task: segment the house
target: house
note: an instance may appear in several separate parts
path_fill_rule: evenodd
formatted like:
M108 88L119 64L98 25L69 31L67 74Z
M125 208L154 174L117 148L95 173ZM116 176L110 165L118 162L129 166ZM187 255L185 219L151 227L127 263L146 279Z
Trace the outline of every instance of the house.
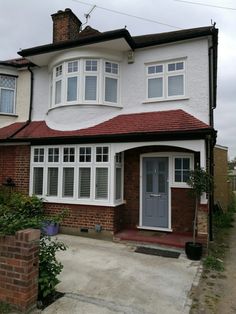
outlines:
M62 232L75 233L85 230L89 232L94 229L113 234L119 230L129 228L171 232L191 232L194 213L194 201L190 195L187 182L189 171L198 165L213 173L213 151L216 135L213 124L213 112L216 105L217 45L218 30L213 26L196 28L164 33L138 36L131 36L127 29L100 32L88 26L81 30L81 22L69 8L52 15L53 25L53 43L22 50L19 53L23 62L28 62L28 71L32 75L29 87L25 87L25 94L31 95L28 107L29 117L22 121L10 124L0 129L0 183L10 176L15 183L17 189L43 198L48 212L53 214L65 207L69 209L69 215L61 226ZM198 232L205 240L208 236L208 217L213 204L212 196L204 195L201 200L198 222ZM24 83L19 75L16 81L17 86ZM16 106L20 105L16 98Z

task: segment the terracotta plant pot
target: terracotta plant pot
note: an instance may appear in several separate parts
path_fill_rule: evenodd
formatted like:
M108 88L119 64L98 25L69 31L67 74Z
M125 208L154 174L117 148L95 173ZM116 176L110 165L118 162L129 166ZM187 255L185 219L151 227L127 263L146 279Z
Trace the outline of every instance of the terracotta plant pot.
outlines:
M185 252L188 258L188 259L193 260L200 260L202 256L203 247L201 243L186 242L185 245Z

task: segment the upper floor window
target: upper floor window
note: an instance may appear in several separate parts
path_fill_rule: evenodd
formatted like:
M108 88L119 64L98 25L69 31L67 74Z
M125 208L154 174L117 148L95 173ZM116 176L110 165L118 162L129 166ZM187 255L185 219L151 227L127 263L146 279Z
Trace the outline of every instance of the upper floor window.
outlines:
M56 66L53 70L52 99L52 105L68 104L97 103L101 103L105 102L113 104L118 104L119 100L118 98L119 78L119 64L114 62L104 61L101 59L84 59L80 59L66 62Z
M146 70L147 76L147 98L155 100L161 99L165 99L179 97L183 97L185 94L185 61L179 60L181 61L168 62L148 65Z
M13 114L15 111L15 103L16 83L16 77L5 75L0 75L0 113L8 113Z

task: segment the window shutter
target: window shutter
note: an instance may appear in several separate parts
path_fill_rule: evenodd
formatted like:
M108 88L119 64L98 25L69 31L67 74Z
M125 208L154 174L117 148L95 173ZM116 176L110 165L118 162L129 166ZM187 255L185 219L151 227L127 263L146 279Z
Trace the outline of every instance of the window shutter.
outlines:
M96 199L107 199L108 195L108 168L96 168L96 191L95 195Z
M63 168L63 189L62 196L65 197L73 197L74 193L74 168Z
M42 195L43 193L43 167L35 167L33 171L33 194L38 195Z
M48 181L47 192L48 196L57 196L58 194L58 168L48 168Z
M168 79L168 96L183 95L184 93L184 79L183 75L177 75L173 76L169 76Z
M96 100L97 96L97 77L95 76L86 76L85 81L85 100Z
M120 167L116 167L116 200L121 199L121 188L122 184L120 183L122 183L121 180L121 169Z
M112 102L116 103L117 101L117 79L112 78L108 77L106 77L105 80L105 101Z
M90 191L91 173L91 169L89 168L79 168L79 198L90 198Z
M162 97L163 95L163 78L151 78L153 79L148 79L148 98Z
M69 77L67 81L67 101L73 101L77 100L77 77Z

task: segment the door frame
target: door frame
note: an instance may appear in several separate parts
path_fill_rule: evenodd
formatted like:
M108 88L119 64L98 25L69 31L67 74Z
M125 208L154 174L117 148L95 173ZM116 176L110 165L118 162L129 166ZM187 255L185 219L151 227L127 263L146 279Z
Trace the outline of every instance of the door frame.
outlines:
M170 154L168 153L148 153L140 155L140 195L139 200L140 198L139 219L139 226L137 226L137 228L142 229L152 230L163 231L167 231L172 232L171 225L171 184L172 168ZM143 158L147 158L145 157L152 157L156 158L160 157L164 157L168 159L168 227L166 228L155 227L143 226L142 218L143 210Z

